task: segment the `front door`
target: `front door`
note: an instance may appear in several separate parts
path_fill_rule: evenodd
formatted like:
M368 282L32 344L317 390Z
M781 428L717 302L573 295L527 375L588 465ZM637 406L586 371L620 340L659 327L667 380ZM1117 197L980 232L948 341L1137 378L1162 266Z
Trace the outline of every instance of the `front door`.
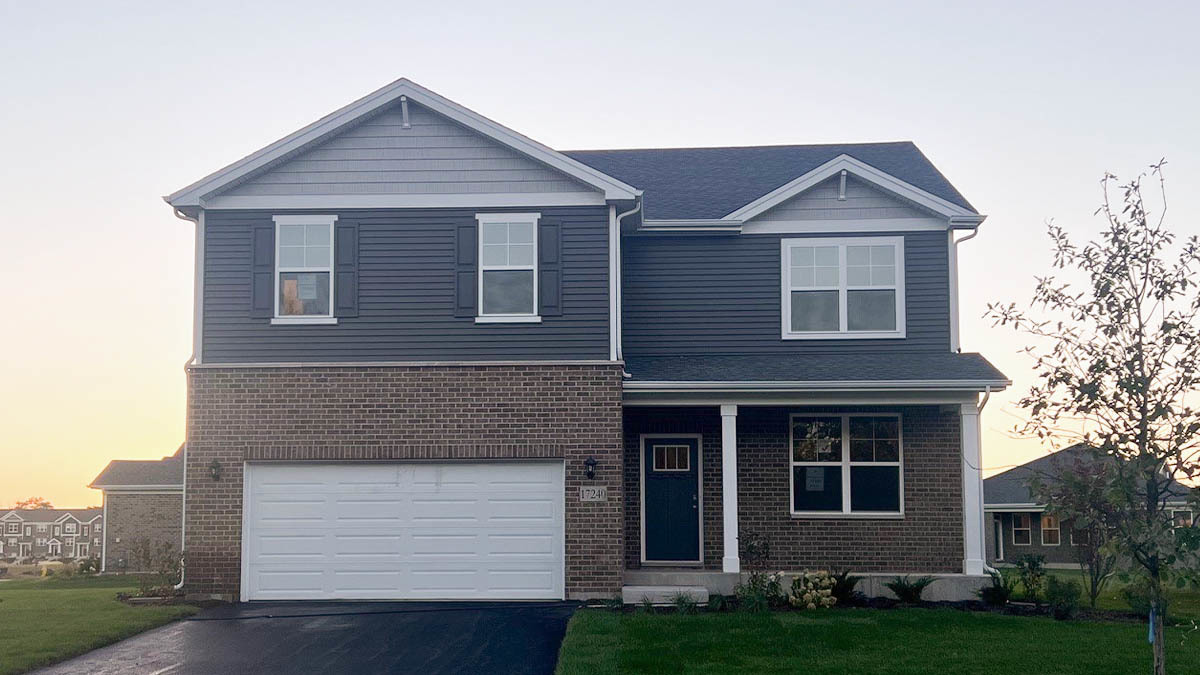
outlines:
M644 497L643 512L644 533L643 538L643 554L645 562L658 563L701 563L700 538L700 445L698 436L645 436L642 445L643 493Z

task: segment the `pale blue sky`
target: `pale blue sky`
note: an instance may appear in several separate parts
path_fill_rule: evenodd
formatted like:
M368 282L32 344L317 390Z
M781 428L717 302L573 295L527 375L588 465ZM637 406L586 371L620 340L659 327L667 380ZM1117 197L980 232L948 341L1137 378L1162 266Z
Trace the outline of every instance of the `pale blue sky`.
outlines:
M0 0L0 195L4 261L0 269L10 319L0 337L0 507L32 490L70 507L99 501L84 485L112 457L154 457L172 452L184 433L184 361L190 352L192 234L159 197L399 77L407 77L557 149L913 140L988 218L981 235L963 247L963 349L982 351L1018 383L987 408L985 462L989 468L1026 460L1041 452L1036 443L1007 441L1015 392L1028 382L1028 362L1014 353L1024 342L978 319L988 299L1022 300L1048 260L1042 223L1052 217L1079 233L1094 233L1099 178L1105 170L1127 175L1166 155L1174 226L1181 234L1200 230L1200 54L1197 3L987 3L481 3L407 3L91 2L35 3Z

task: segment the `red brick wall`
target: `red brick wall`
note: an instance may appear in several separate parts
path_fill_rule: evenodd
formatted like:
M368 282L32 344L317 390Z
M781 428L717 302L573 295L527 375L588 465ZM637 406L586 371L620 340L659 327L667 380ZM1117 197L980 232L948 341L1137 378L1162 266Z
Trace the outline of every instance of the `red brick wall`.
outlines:
M772 553L771 566L782 570L848 568L861 572L962 572L962 502L959 416L956 411L942 413L935 405L857 409L822 408L822 412L851 411L901 412L903 421L905 515L901 520L803 519L790 516L788 429L788 414L804 409L741 406L738 417L739 529L761 532L770 538ZM701 433L703 446L704 556L706 568L720 569L722 547L720 419L717 406L698 408L628 408L625 413L626 563L630 568L640 566L640 492L638 435L642 433Z
M105 572L129 572L140 571L138 563L131 555L133 545L139 539L148 539L151 543L170 542L177 551L181 548L182 494L106 493L107 516L105 552ZM125 561L125 568L120 566L121 559Z
M187 543L189 593L239 597L243 461L265 460L380 460L517 458L563 458L566 463L566 582L568 597L608 596L620 591L624 527L622 522L621 369L619 365L527 365L250 368L192 368L189 375ZM591 454L599 461L594 485L608 485L609 502L580 504L579 487L584 484L583 461ZM221 481L211 480L209 466L216 459L221 465Z

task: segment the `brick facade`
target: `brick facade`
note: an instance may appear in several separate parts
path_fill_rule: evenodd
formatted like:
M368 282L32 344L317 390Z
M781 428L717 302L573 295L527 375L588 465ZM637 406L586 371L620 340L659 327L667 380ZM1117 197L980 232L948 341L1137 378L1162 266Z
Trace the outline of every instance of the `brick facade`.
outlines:
M898 412L902 414L904 497L903 519L801 519L790 515L788 428L788 415L805 409L741 406L737 421L738 451L739 529L767 534L771 540L772 567L786 570L850 568L859 572L962 572L963 559L963 526L960 419L957 411L943 412L936 406L913 406L860 409L821 408L821 412ZM645 433L698 433L702 435L703 469L702 488L705 568L720 569L722 553L722 520L720 418L717 406L686 408L630 407L624 415L626 501L626 564L632 569L640 566L640 508L639 435Z
M132 546L140 539L147 539L154 544L169 542L178 550L182 547L181 532L183 498L182 493L162 494L107 492L105 496L108 521L104 551L104 568L106 572L128 572L141 571L132 556Z
M622 519L621 368L619 364L530 364L520 365L256 367L199 367L189 370L186 543L188 558L187 593L239 598L243 466L245 461L365 461L560 458L566 462L566 586L568 598L611 596L621 588L624 525ZM587 483L608 486L608 502L581 504L578 489L585 482L583 462L590 455L598 460L596 479ZM210 467L215 460L220 466L220 480L212 480Z

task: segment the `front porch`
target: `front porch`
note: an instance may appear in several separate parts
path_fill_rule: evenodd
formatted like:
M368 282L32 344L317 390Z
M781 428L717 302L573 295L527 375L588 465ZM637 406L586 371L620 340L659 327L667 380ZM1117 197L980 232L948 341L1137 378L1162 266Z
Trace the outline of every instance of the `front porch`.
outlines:
M936 584L948 600L971 595L984 576L978 409L975 394L953 393L907 401L903 396L824 396L820 401L746 401L704 404L672 400L626 402L624 418L625 582L627 597L649 589L730 594L744 567L738 551L739 537L749 532L766 538L770 545L766 569L788 572L847 569L866 578L859 589L869 595L886 594L881 584L899 574L935 575L953 582ZM793 438L796 428L829 428L829 439ZM863 438L866 429L877 429L878 438Z

